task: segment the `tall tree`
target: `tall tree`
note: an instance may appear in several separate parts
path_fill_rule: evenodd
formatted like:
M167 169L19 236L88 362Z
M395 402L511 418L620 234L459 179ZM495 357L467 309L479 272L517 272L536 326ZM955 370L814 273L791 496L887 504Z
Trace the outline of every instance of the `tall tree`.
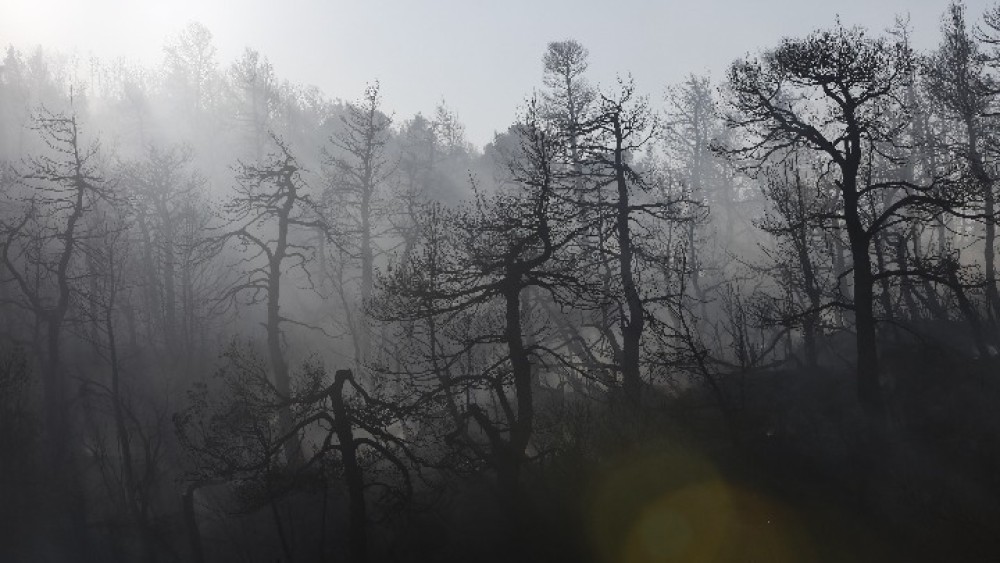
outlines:
M36 128L49 148L48 154L30 158L26 169L21 176L25 189L20 198L23 211L19 217L3 225L2 255L8 283L13 284L19 294L19 302L34 315L41 338L37 349L42 370L48 438L54 462L61 462L68 453L72 432L70 425L69 383L63 360L62 348L66 323L73 307L77 289L75 267L81 253L81 239L85 237L84 217L110 192L100 171L99 142L84 142L76 114L43 113L36 116Z
M72 394L71 370L64 357L67 330L79 303L82 243L87 237L86 220L100 201L108 197L111 191L101 172L99 142L85 142L75 113L57 114L43 112L35 118L35 126L48 149L44 154L29 158L21 177L23 189L5 195L18 199L19 214L0 223L0 258L4 264L2 282L13 286L11 303L28 312L32 322L31 333L42 377L42 405L45 435L44 458L52 479L54 543L65 557L88 557L86 533L86 501L74 470L77 460L73 453L79 433L74 421L77 405Z
M266 57L261 55L258 51L248 48L231 67L229 73L230 81L236 95L235 119L248 133L253 158L260 160L263 156L263 151L268 142L268 134L272 127L271 123L278 97L276 80L272 66Z
M986 283L987 310L992 318L1000 313L1000 294L997 289L996 244L996 212L995 169L988 156L991 147L996 145L995 118L998 84L987 68L989 60L969 31L966 22L964 5L957 1L950 4L943 20L941 46L927 58L923 67L924 85L931 98L943 108L947 116L959 122L965 137L958 140L953 148L965 162L972 181L978 184L979 198L982 202L984 237L983 263Z
M283 339L283 326L291 321L281 313L282 289L291 270L298 269L308 279L307 264L314 258L315 246L296 237L309 230L324 229L326 224L302 177L301 167L286 145L278 137L273 137L276 151L257 164L241 164L238 170L236 193L224 206L227 232L214 240L218 248L233 240L245 254L241 260L244 267L239 280L226 290L224 297L253 304L263 302L266 308L265 323L268 355L277 393L287 401L292 391L291 377ZM287 461L294 465L302 460L301 445L297 438L289 437L284 445ZM283 435L287 435L293 426L291 405L287 403L278 411L279 425Z
M672 181L678 184L685 200L711 205L720 233L705 232L696 221L689 221L684 224L687 244L685 255L690 274L689 286L695 298L702 303L707 303L707 285L711 280L702 280L706 272L719 265L712 263L711 255L715 247L732 244L737 221L734 184L724 160L710 150L712 145L723 140L726 133L709 78L691 75L683 83L667 89L665 118L660 135Z
M894 145L906 120L888 120L885 116L906 111L904 92L915 58L904 42L870 37L863 29L838 27L828 31L818 31L802 39L786 39L778 47L756 58L734 62L729 72L730 102L733 112L726 118L730 126L744 133L743 142L729 154L752 159L751 168L781 158L789 148L799 148L816 153L833 172L839 203L834 212L825 214L826 228L844 225L852 261L853 297L857 350L857 390L860 403L870 416L881 420L886 408L879 377L876 329L875 287L877 279L898 273L877 270L872 258L874 243L887 228L912 220L923 212L934 213L953 207L936 183L920 186L899 177L890 159L887 163L885 147Z
M649 213L655 215L663 209L660 205L648 205L634 199L636 193L650 188L645 176L633 166L633 158L654 138L655 130L651 113L645 100L635 95L634 86L630 80L621 84L620 91L612 95L601 94L599 106L581 126L580 149L583 155L583 182L576 182L573 188L577 204L588 213L595 248L602 267L609 268L605 277L606 298L616 306L621 341L619 346L614 335L607 335L614 350L626 398L635 405L639 402L642 388L641 350L647 317L646 305L638 272L640 259L637 253L636 221L638 216Z
M178 357L187 338L181 321L192 313L185 298L190 290L190 276L184 275L191 259L184 258L189 249L185 247L184 232L188 218L187 206L205 183L197 173L188 170L194 153L189 146L173 146L165 148L150 145L143 159L126 163L123 167L123 179L130 188L136 208L136 224L142 247L142 272L145 278L143 288L147 310L153 321L153 329L172 358ZM187 346L185 352L193 352Z
M211 88L215 77L217 50L213 43L213 35L203 24L192 22L168 42L164 48L166 77L166 86L183 114L190 119L197 119L201 111L207 109L213 93Z
M376 256L378 252L377 239L380 235L381 221L385 214L384 196L382 192L394 169L387 153L387 145L391 132L391 119L382 112L379 86L377 82L367 88L361 102L347 105L346 112L341 118L341 130L330 139L335 151L326 151L328 185L327 196L336 214L337 229L343 239L341 244L360 270L359 292L355 297L363 304L369 301L372 294ZM363 307L355 306L356 310L350 314L353 321L350 328L358 355L357 360L361 365L369 360L370 330L363 317Z
M459 415L455 403L447 407L460 425L455 435L467 441L477 434L486 438L485 452L474 443L463 445L481 453L495 471L499 493L512 510L523 501L522 473L535 428L534 366L546 351L527 334L528 320L525 316L525 291L536 287L570 301L569 295L578 289L578 280L559 251L578 236L573 210L555 197L558 161L566 162L561 140L538 119L537 106L533 105L520 128L523 149L510 165L514 184L491 197L483 196L467 206L450 213L433 206L428 209L439 216L426 220L424 232L433 236L386 280L378 299L380 319L400 321L428 321L428 360L445 394L451 397L452 368L464 352L478 348L487 358L477 372L461 378L468 394L466 410ZM458 342L458 352L448 353L441 344L446 334ZM478 433L463 430L464 422L471 419L479 429Z
M577 41L571 39L563 41L549 43L543 58L543 83L547 90L543 95L545 117L553 121L562 129L568 132L571 162L578 167L580 162L578 139L581 125L597 97L595 90L588 84L584 76L589 65L588 59L589 51Z
M771 207L757 225L774 238L774 248L765 248L763 252L771 263L763 268L771 273L784 295L777 299L763 312L763 322L790 327L801 327L805 362L808 367L818 366L818 345L822 331L822 312L830 306L832 291L830 287L832 264L825 263L824 256L830 245L831 232L823 228L823 217L834 211L836 204L821 174L816 174L802 158L790 154L785 161L770 167L762 181L762 190Z
M394 171L386 150L391 130L391 119L382 112L379 86L377 82L367 88L361 102L348 104L346 114L341 116L342 130L329 140L338 152L327 156L330 179L330 191L343 217L342 232L350 235L361 270L360 294L363 301L370 299L372 289L375 255L375 240L378 233L376 223L379 212L379 192Z

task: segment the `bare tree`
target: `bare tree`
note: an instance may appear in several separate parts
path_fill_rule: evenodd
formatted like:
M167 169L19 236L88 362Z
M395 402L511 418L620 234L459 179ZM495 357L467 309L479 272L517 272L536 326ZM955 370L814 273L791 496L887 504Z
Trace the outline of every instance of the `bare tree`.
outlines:
M805 364L809 367L818 366L818 345L822 332L822 314L836 298L831 286L833 261L825 260L824 251L830 247L828 230L824 229L824 217L834 212L836 203L822 177L814 174L798 156L792 155L783 162L770 168L762 180L762 191L772 207L758 223L759 227L773 237L776 243L773 249L766 248L762 251L771 263L763 266L764 271L769 271L784 295L773 299L761 314L764 324L802 328Z
M234 299L253 304L263 302L266 307L266 329L268 354L276 388L283 397L290 397L291 379L282 336L282 326L292 321L281 313L282 288L291 270L299 270L308 281L310 275L306 266L313 258L315 247L310 243L297 241L296 231L324 229L326 224L302 177L301 167L286 145L276 137L272 137L277 150L261 162L253 165L241 164L238 170L236 193L224 206L226 232L214 239L214 244L220 247L230 241L236 242L243 253L241 260L244 268L239 280L225 291L224 300ZM298 463L302 458L301 447L297 439L291 436L285 446L289 463ZM279 410L280 427L286 434L293 424L289 406Z
M391 128L391 119L382 112L379 85L375 83L367 88L361 103L348 104L346 114L341 117L342 130L330 139L335 151L325 154L329 187L327 194L330 204L337 215L335 219L343 239L340 243L350 257L356 261L360 270L359 298L362 304L371 299L380 222L385 213L381 192L394 170L386 151ZM363 309L359 307L351 331L362 356L356 359L362 364L367 361L370 330L362 318Z
M583 181L574 184L575 200L588 214L597 254L607 271L604 280L606 297L619 311L617 317L621 341L619 346L616 335L607 331L612 323L603 322L606 337L613 347L616 365L621 371L623 389L628 400L637 405L642 388L641 349L647 314L641 282L637 277L639 264L636 242L635 222L638 215L662 212L663 206L656 204L648 205L634 200L635 191L648 189L644 176L633 167L633 157L654 138L655 132L651 113L644 99L637 98L631 81L621 84L620 91L612 95L601 94L598 108L581 126L580 150L583 154Z
M311 475L326 480L323 474L339 472L348 495L348 561L368 562L369 488L380 487L384 493L408 498L413 492L411 472L419 462L404 442L388 429L399 421L399 408L359 386L350 370L338 370L330 382L322 365L312 362L303 363L297 379L301 384L289 395L282 394L270 380L268 365L254 351L234 343L224 355L226 362L220 371L192 391L192 404L174 417L181 443L191 457L188 473L187 519L194 553L203 552L192 499L195 490L211 484L244 484L243 510L269 508L285 559L294 560L296 546L276 507L280 497L293 489L308 484ZM299 464L290 468L279 463L281 451L299 434L310 434L313 446ZM275 423L275 414L292 407L295 419L287 429ZM380 482L375 475L386 472L385 463L395 478Z
M880 157L884 163L884 146L893 144L903 121L895 125L883 118L889 112L905 111L903 92L915 60L905 43L869 37L864 30L839 27L829 31L818 31L802 39L787 39L778 47L757 58L735 62L729 71L730 101L733 110L727 118L730 126L746 134L741 145L729 154L753 158L757 164L781 158L787 148L798 147L818 153L829 164L840 202L835 212L824 215L829 225L844 224L852 260L854 314L857 336L857 380L859 400L868 414L879 419L885 412L885 401L879 381L874 290L878 275L872 260L873 245L880 233L922 211L933 213L951 205L940 195L937 184L919 186L890 174L879 175Z
M930 97L942 107L947 116L956 120L964 131L964 137L957 141L952 149L965 163L973 182L977 183L982 206L984 237L983 264L986 281L987 312L994 319L1000 312L1000 294L997 289L996 252L996 214L995 171L988 154L996 148L995 119L998 85L988 68L989 59L967 28L964 5L953 1L947 9L942 26L942 42L938 49L927 58L923 66L924 86ZM984 34L984 39L995 44L1000 42L1000 36L995 37ZM1000 33L999 27L993 32Z
M173 550L161 536L156 523L164 471L164 444L167 433L163 405L137 400L141 393L123 357L118 328L124 307L133 286L142 281L131 276L128 264L133 243L130 223L134 218L133 209L118 200L114 205L103 205L93 216L90 234L83 245L91 282L81 296L89 304L87 321L94 326L92 347L109 373L92 375L85 381L87 418L93 429L84 441L99 470L111 505L110 521L114 522L121 516L138 537L145 559L151 562L158 561L157 552ZM102 415L109 412L111 424L104 424ZM113 436L111 447L107 443L107 434ZM122 548L127 549L128 541L122 538Z
M724 140L726 130L709 79L692 75L682 83L667 90L665 119L660 134L671 181L679 185L685 199L704 205L710 205L716 220L714 227L721 233L713 232L697 221L689 221L684 224L687 239L686 260L691 273L689 286L698 300L706 302L713 279L701 279L720 266L712 261L722 245L732 245L739 219L736 210L735 183L725 160L711 150L712 144Z
M462 444L483 456L496 473L499 493L512 510L522 501L521 475L534 430L534 366L548 351L526 332L529 320L525 318L525 291L534 287L564 299L579 291L578 281L558 251L579 235L579 223L571 214L577 209L566 206L555 197L557 159L564 159L561 140L541 123L534 104L521 128L523 153L510 165L516 184L491 197L482 196L468 206L450 213L433 206L430 211L444 215L426 222L425 232L433 236L403 264L396 266L381 288L377 313L380 319L398 321L427 321L430 369L434 371L452 417L456 420L455 439L470 440L476 435L466 423L472 420L487 443L482 450L474 442ZM474 349L480 349L487 359L470 373L458 377L461 356ZM450 399L457 384L468 390L464 412ZM449 351L442 345L446 335L458 343L457 350Z
M580 163L578 137L582 123L586 120L588 113L597 97L596 93L586 80L584 76L589 65L588 59L589 51L574 39L548 43L546 52L543 57L544 74L543 83L548 90L543 95L545 117L557 124L557 126L568 133L571 163L579 169Z
M39 362L42 367L46 428L52 460L58 467L66 458L72 435L68 375L63 363L62 348L65 329L78 291L76 267L81 255L81 240L87 236L83 221L98 201L106 197L109 192L100 170L100 146L97 142L85 143L75 114L55 114L43 111L36 119L36 128L49 149L49 154L31 158L21 177L25 188L18 199L23 211L19 217L3 224L2 256L6 281L16 288L16 305L29 311L34 318Z
M239 60L232 65L229 72L230 80L238 98L238 104L235 110L235 120L249 132L253 158L259 160L264 156L263 152L269 141L268 133L272 127L272 117L275 112L278 95L273 68L268 59L255 50L247 48Z
M76 114L55 114L44 110L35 118L35 126L47 148L45 154L28 158L25 170L20 175L22 188L6 195L17 201L18 213L0 223L0 257L3 263L3 283L14 287L7 303L27 312L32 324L30 339L37 357L42 379L42 399L45 465L52 481L53 520L58 542L69 551L86 550L86 502L74 471L77 461L73 448L79 435L75 419L78 412L72 391L72 369L64 358L67 327L76 320L74 314L80 307L82 243L88 236L85 221L100 200L106 198L110 190L101 174L100 143L84 141Z
M189 332L193 305L189 297L192 292L191 268L193 259L190 246L199 241L190 239L190 220L198 221L191 214L190 206L205 182L198 174L189 170L193 154L191 147L181 145L162 148L150 145L144 159L124 163L122 177L132 192L136 213L136 224L142 248L141 257L137 257L141 264L141 272L145 279L142 288L146 310L151 316L152 332L161 338L170 357L177 357L182 350L187 354L194 352Z
M172 95L188 119L197 119L201 111L208 107L212 94L211 87L216 67L216 49L212 42L213 38L212 34L203 24L192 22L173 38L164 49L164 62L167 73L166 82Z

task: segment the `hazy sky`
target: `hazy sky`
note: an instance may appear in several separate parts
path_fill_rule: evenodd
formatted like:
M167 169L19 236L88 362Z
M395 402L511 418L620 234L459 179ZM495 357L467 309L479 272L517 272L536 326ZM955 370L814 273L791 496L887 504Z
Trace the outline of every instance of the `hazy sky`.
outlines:
M267 54L279 76L300 83L315 84L332 97L351 99L360 96L367 81L380 79L387 107L401 120L421 111L428 115L443 98L466 125L469 140L480 146L513 120L518 107L541 81L541 57L548 41L575 38L591 50L591 78L601 84L613 84L616 73L632 73L641 91L659 100L666 85L678 82L691 72L721 77L727 64L738 56L772 46L783 36L795 36L833 24L838 13L845 24L864 24L876 31L892 26L896 14L909 14L917 48L934 46L947 0L616 0L512 0L500 1L478 0L171 0L0 0L0 43L26 48L39 44L87 57L92 54L105 58L125 56L156 64L161 60L164 40L192 21L200 21L213 32L221 64L228 66L247 45ZM968 0L970 20L975 22L992 1Z

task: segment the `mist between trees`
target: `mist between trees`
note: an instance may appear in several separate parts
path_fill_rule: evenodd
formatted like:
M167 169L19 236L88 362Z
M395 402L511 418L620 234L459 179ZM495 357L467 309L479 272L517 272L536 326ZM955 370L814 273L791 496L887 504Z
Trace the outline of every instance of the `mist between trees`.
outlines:
M0 72L0 558L12 561L985 561L1000 551L1000 414L996 180L1000 151L1000 8L973 23L960 3L945 6L938 48L915 53L904 22L883 33L834 25L737 59L720 82L693 75L655 100L639 96L630 77L599 86L587 79L588 50L574 39L552 42L540 57L538 88L520 102L520 118L481 150L465 140L460 119L445 105L405 119L384 106L377 80L350 102L278 79L264 54L249 49L235 62L218 61L209 30L193 23L168 43L156 68L96 60L81 70L52 52L7 50Z

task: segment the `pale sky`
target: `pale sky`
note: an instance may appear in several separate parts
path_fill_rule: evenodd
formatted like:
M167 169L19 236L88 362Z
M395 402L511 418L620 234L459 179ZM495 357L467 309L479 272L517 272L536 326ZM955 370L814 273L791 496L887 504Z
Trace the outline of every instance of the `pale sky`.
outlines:
M658 103L665 87L693 72L720 78L732 59L776 45L782 36L799 36L833 24L838 13L845 24L864 24L875 32L892 26L897 14L909 14L917 49L935 45L947 0L621 0L505 0L282 0L1 0L0 5L0 45L30 48L38 44L83 57L113 58L123 56L154 64L161 60L164 41L191 21L202 22L214 34L220 64L227 67L247 45L267 55L280 78L317 86L332 98L357 99L368 81L380 79L387 109L403 120L420 111L429 115L443 98L465 124L469 140L480 147L512 122L520 105L541 82L541 58L548 41L575 38L590 50L592 81L613 86L616 73L632 73L640 89ZM992 1L968 0L969 20L975 22Z

